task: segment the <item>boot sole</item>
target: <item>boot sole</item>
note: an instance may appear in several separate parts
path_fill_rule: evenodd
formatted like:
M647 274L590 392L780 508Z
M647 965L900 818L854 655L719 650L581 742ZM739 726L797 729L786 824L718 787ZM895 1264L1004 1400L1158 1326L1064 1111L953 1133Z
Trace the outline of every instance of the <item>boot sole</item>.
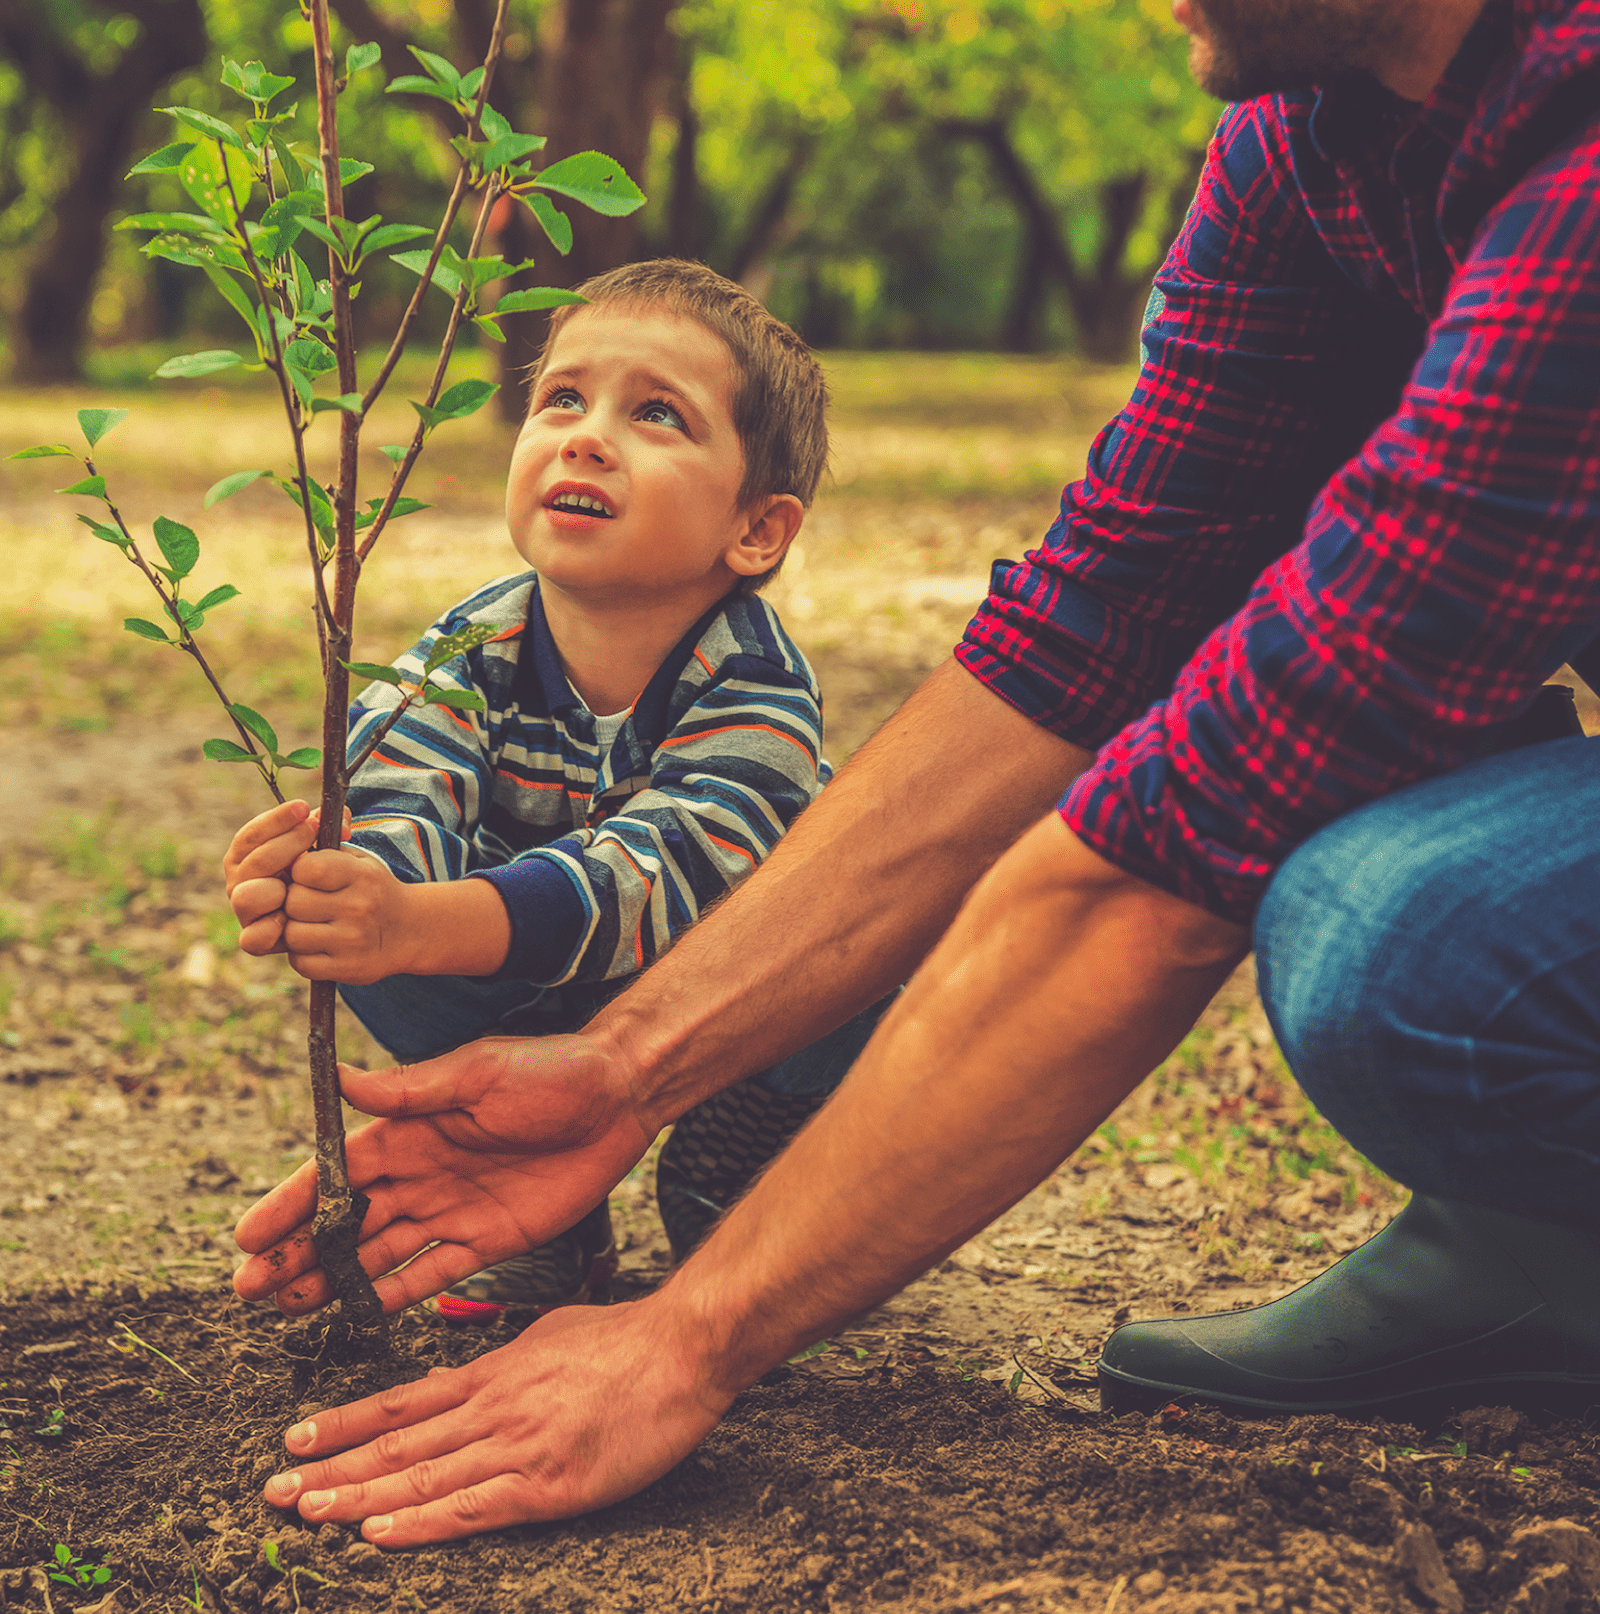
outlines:
M1097 1375L1101 1410L1116 1415L1132 1412L1153 1413L1169 1405L1200 1403L1219 1406L1238 1417L1281 1417L1325 1414L1349 1418L1388 1417L1423 1424L1438 1423L1463 1410L1478 1406L1507 1406L1529 1413L1577 1416L1600 1403L1600 1379L1520 1375L1484 1378L1396 1393L1392 1396L1336 1400L1263 1401L1214 1392L1201 1388L1143 1380L1100 1367Z

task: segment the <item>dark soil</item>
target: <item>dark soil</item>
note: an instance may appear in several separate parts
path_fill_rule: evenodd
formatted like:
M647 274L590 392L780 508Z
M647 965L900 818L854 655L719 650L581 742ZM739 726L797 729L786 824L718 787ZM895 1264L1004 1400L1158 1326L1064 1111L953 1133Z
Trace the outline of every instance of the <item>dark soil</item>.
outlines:
M1319 1417L1243 1425L1213 1410L1171 1408L1151 1418L1100 1414L1076 1372L1032 1403L934 1360L909 1333L778 1370L743 1396L700 1451L636 1498L580 1520L500 1532L446 1547L385 1554L339 1525L310 1530L260 1500L261 1483L282 1464L281 1430L312 1407L383 1383L314 1373L301 1327L217 1294L133 1292L94 1300L61 1291L16 1303L0 1331L0 1606L33 1610L418 1610L848 1610L852 1609L1126 1612L1504 1610L1543 1614L1592 1608L1600 1576L1600 1542L1591 1532L1600 1498L1600 1439L1579 1423L1535 1428L1510 1412L1476 1411L1442 1432ZM393 1378L409 1378L503 1342L504 1331L456 1332L417 1310L398 1320ZM102 1565L110 1578L88 1590L45 1576L61 1542L86 1580Z

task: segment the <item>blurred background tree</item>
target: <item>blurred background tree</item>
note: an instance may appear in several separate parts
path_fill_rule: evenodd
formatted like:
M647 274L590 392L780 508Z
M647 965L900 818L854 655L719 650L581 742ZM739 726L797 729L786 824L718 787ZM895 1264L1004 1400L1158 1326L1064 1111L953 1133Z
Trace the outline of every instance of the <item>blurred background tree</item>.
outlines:
M1149 277L1181 220L1218 107L1193 86L1165 0L513 0L514 26L493 99L516 127L547 134L550 158L597 146L640 177L652 203L628 220L576 217L572 254L559 261L517 206L494 221L507 256L540 258L539 281L567 285L613 264L668 252L700 258L747 284L815 345L1070 351L1106 363L1129 358ZM145 258L114 225L122 214L188 205L169 174L123 179L136 156L175 137L151 100L213 106L222 56L304 73L310 31L285 0L0 0L0 314L13 378L46 382L80 375L87 352L227 329L225 312L201 278ZM423 213L450 173L445 107L420 96L384 94L376 73L354 80L341 105L347 151L382 148L384 177L351 207L399 221ZM417 71L408 45L435 50L462 66L481 57L493 9L487 0L332 0L347 39L379 42L386 78ZM519 373L544 338L541 315L511 315L503 358L506 413L520 409ZM408 277L388 267L372 276L356 309L375 311L410 292Z

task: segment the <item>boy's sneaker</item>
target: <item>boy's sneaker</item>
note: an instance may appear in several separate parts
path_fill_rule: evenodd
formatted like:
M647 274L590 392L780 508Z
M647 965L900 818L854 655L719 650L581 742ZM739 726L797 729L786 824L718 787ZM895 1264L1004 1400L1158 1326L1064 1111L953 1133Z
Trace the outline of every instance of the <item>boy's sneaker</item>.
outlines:
M805 1096L772 1093L749 1078L709 1098L685 1114L674 1127L658 1159L656 1190L658 1206L675 1265L688 1258L766 1164L775 1157L824 1103L827 1095Z
M604 1293L617 1269L617 1251L607 1202L603 1202L566 1232L540 1247L487 1268L454 1285L436 1297L432 1308L447 1321L477 1324L491 1324L509 1312L526 1314L529 1320L561 1306L587 1303Z

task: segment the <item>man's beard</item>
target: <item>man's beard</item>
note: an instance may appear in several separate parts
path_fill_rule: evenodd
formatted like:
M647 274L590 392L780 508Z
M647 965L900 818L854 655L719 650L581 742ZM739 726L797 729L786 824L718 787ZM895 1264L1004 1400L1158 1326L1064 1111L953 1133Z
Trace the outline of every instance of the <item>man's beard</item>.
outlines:
M1226 101L1246 100L1263 94L1302 89L1358 74L1371 74L1375 66L1405 34L1407 6L1387 0L1197 0L1193 0L1201 25L1191 47L1191 69L1204 89Z

